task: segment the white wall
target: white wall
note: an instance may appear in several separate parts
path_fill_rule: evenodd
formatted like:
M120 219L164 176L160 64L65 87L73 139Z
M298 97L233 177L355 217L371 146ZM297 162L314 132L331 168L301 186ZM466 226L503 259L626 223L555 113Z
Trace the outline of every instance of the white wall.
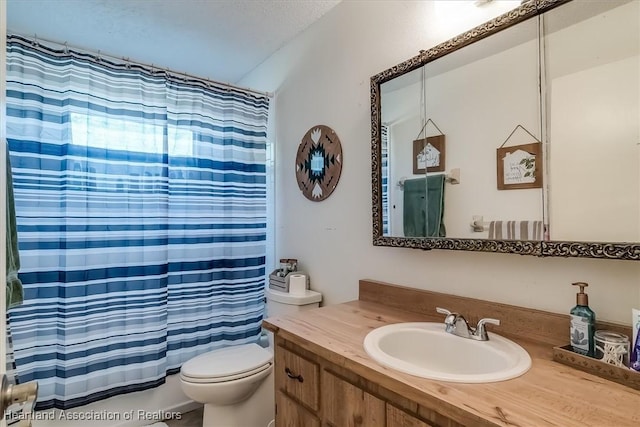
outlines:
M465 30L490 18L504 2L494 2L479 9L485 16L472 16L473 22L461 22L462 12L435 20L436 4L432 2L394 1L355 1L345 0L309 29L279 51L239 83L245 86L278 92L275 99L276 144L277 238L277 257L298 257L302 268L310 273L312 288L324 293L325 303L332 304L357 299L358 279L369 278L425 289L525 306L566 314L575 303L575 288L569 285L575 281L588 281L591 305L599 319L630 323L630 308L640 306L640 262L524 257L513 255L449 251L427 251L372 246L370 112L369 77ZM334 193L323 202L312 202L303 197L296 184L294 166L297 147L304 133L315 124L325 124L337 131L343 145L344 163L341 179ZM461 5L472 8L473 2L437 2ZM443 22L453 22L454 26L448 29Z

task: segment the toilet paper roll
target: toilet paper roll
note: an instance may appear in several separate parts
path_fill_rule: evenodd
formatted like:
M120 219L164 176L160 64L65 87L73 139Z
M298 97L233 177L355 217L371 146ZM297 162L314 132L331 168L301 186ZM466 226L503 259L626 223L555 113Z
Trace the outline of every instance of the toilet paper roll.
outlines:
M307 277L303 274L291 274L289 278L289 294L305 294L306 292Z

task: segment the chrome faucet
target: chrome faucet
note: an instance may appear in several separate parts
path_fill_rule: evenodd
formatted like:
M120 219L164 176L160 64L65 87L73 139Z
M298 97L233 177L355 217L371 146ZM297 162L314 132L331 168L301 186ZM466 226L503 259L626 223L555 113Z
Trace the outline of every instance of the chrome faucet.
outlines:
M450 333L457 336L481 341L485 341L489 340L485 325L488 324L500 325L500 320L491 318L484 318L480 320L475 328L469 325L466 319L460 314L455 312L451 312L445 308L435 307L438 313L446 315L444 322L445 324L445 332Z

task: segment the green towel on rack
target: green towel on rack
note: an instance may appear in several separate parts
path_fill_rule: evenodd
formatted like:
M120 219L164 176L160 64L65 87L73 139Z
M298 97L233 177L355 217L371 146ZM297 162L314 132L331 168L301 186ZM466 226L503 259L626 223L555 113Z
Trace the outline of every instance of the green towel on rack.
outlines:
M416 179L408 179L404 181L403 188L403 228L405 237L425 237L426 233L426 197L425 178L420 178Z
M20 267L20 261L18 249L17 229L12 179L12 171L8 149L6 148L6 213L6 269L7 273L6 282L6 304L7 308L21 304L24 297L22 283L18 277L18 271Z
M405 237L446 237L446 231L443 221L444 205L444 192L445 174L439 174L437 175L431 175L425 178L408 179L404 181L403 216L403 227Z

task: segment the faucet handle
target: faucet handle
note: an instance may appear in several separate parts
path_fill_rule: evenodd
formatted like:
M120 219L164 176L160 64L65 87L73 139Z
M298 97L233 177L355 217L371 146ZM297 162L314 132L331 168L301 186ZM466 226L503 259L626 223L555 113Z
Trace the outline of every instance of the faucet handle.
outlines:
M484 318L479 320L475 329L474 336L481 340L488 340L488 335L486 331L485 324L489 324L500 325L500 320L492 318Z
M456 327L456 322L460 316L456 313L440 307L436 307L437 312L446 316L444 320L445 327L445 331L451 333L455 333Z
M452 313L448 310L440 307L436 307L436 311L441 314L448 315L449 315Z
M477 327L483 327L484 325L485 324L490 323L488 324L500 325L500 323L501 323L499 319L489 318L484 318L480 320L479 319Z

